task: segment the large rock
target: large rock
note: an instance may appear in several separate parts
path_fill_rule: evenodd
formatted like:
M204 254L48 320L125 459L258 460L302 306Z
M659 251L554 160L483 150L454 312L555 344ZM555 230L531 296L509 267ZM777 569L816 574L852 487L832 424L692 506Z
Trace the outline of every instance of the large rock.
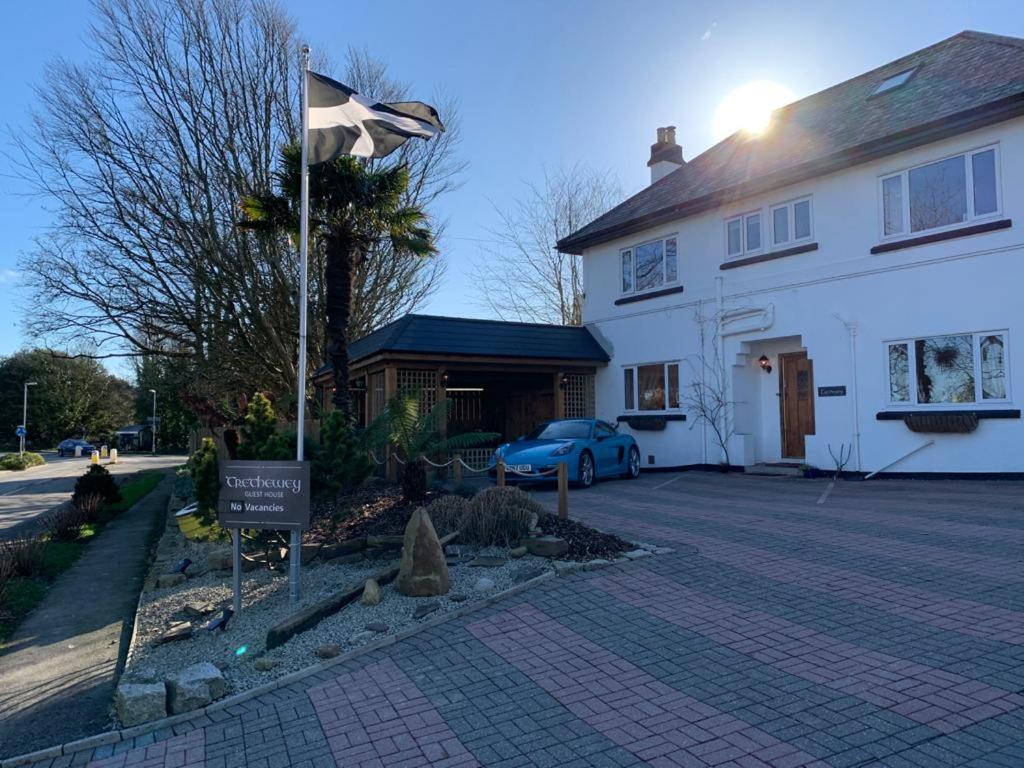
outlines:
M170 574L163 574L157 577L156 587L159 589L171 588L183 584L186 580L185 574L181 573L174 573Z
M568 543L563 539L553 536L543 536L539 537L524 539L523 544L529 553L535 556L551 558L563 555L568 551Z
M375 579L368 579L365 584L360 601L362 605L369 606L373 606L379 604L381 600L381 592L380 587Z
M118 686L115 696L115 705L119 721L125 728L167 717L167 695L164 683L139 683L123 682Z
M206 565L209 570L220 571L232 569L232 552L229 547L228 549L220 549L209 553L206 557Z
M179 714L199 709L222 697L226 691L226 682L220 670L211 662L202 662L191 666L170 677L166 681L168 709L171 714Z
M420 507L411 516L405 530L403 547L395 589L406 596L434 596L446 594L450 587L448 568L442 545L426 510Z

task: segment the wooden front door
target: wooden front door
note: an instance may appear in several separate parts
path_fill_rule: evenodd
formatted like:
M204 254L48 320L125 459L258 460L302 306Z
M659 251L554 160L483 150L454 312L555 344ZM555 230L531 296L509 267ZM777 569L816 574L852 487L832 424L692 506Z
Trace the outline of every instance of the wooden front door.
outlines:
M805 435L815 434L813 374L813 367L805 352L779 354L780 397L782 458L802 459L805 455Z

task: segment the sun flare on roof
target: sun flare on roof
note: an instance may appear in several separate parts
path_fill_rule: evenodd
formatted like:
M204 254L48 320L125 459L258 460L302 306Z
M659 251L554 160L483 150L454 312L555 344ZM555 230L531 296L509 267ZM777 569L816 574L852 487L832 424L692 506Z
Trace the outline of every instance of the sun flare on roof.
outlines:
M795 96L790 90L773 81L761 80L747 83L735 89L726 96L717 108L713 120L713 131L715 140L719 141L740 130L753 135L761 134L769 127L772 111L795 100Z

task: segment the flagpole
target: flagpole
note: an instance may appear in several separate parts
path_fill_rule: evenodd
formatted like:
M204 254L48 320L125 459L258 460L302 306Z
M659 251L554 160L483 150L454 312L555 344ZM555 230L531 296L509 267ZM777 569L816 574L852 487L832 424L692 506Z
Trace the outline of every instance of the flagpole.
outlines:
M308 163L308 78L310 51L309 45L303 45L301 50L302 64L301 111L302 115L300 184L301 188L300 216L299 313L299 345L297 374L298 392L297 415L297 441L296 454L298 462L304 461L305 409L307 363L306 358L307 335L308 275L308 230L309 208ZM290 600L295 604L301 597L300 571L301 565L301 531L294 529L291 533L289 560L290 564L289 581Z

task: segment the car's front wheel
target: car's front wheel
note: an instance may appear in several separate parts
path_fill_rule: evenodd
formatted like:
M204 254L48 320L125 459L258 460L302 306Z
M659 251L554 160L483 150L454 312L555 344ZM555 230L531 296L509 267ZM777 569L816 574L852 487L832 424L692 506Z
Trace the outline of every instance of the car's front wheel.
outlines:
M583 452L580 456L577 481L580 488L588 488L592 486L595 478L595 471L593 457L589 452Z
M640 454L638 449L636 446L632 446L629 451L626 470L626 472L622 476L627 479L636 479L640 473Z

